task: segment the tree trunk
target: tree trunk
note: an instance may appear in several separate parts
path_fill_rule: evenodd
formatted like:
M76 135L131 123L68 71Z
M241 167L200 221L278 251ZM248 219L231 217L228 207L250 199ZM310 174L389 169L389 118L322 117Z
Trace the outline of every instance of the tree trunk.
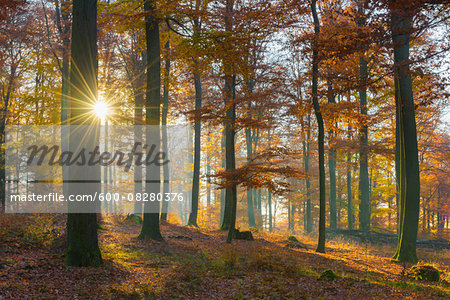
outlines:
M227 124L225 125L226 131L226 171L235 171L235 131L234 126L236 117L234 97L229 97L230 90L234 90L234 76L226 75L226 81L225 86L227 103L226 105L228 107L226 114L226 120ZM224 222L222 227L229 230L227 238L227 243L231 243L234 234L236 218L237 200L237 188L233 178L230 179L234 182L229 183L229 186L226 190L226 202L228 202L229 211L228 216L226 211L227 203L225 209ZM225 222L228 221L228 224Z
M165 153L167 159L171 159L168 156L168 146L167 127L167 123L169 100L169 84L170 66L171 64L169 56L170 48L170 38L169 36L165 46L165 50L166 54L164 74L163 99L162 116L162 145L163 153ZM164 180L163 183L163 199L166 199L166 195L170 194L170 175L169 164L164 164L163 167ZM169 201L162 201L162 210L160 218L161 222L167 222L167 216L169 208Z
M229 60L228 55L231 55L232 48L228 45L227 50L229 53L223 60L225 80L225 106L226 110L225 123L225 170L229 172L235 170L235 132L236 106L234 101L235 99L235 76L233 75L232 64ZM224 230L229 230L227 238L227 242L230 244L234 235L236 215L237 197L236 185L233 178L231 178L232 182L228 182L225 194L225 206L224 217L221 229ZM233 11L234 1L232 0L226 0L226 9L224 19L225 25L225 29L230 35L232 32L232 24L231 15Z
M71 89L71 125L93 125L98 127L98 120L88 117L92 114L90 107L97 97L97 0L73 0L71 58L70 83L72 87L78 87ZM99 266L103 262L98 244L97 227L97 216L95 212L87 213L72 213L74 205L79 203L69 203L69 212L67 222L67 254L66 258L67 264L74 266ZM100 166L86 168L82 166L77 171L92 172L89 177L98 180L84 184L83 194L92 194L101 192L100 173ZM95 130L85 133L81 133L76 130L70 130L69 137L69 144L78 148L80 139L95 142L97 138ZM79 186L75 184L68 184L68 193L75 195L80 193ZM79 173L69 171L69 178L79 179Z
M198 227L197 223L197 219L199 198L200 174L201 143L201 118L202 96L202 92L201 79L198 68L198 64L197 60L194 60L194 74L195 96L195 127L194 150L194 165L193 174L192 197L192 206L191 211L188 222L188 226L193 226Z
M210 223L211 219L211 208L212 202L211 204L212 196L211 185L210 181L211 169L211 151L209 147L210 147L211 141L211 134L209 130L207 136L207 140L208 146L207 144L206 159L206 175L207 181L206 185L207 201L207 213L209 221Z
M69 147L68 134L69 128L64 125L68 125L70 107L69 104L69 72L70 50L70 36L69 38L70 26L68 23L69 18L68 3L60 5L57 0L55 4L55 11L56 21L59 33L62 38L62 60L61 73L62 77L61 84L61 108L60 119L62 127L61 128L61 152L67 151ZM66 182L68 178L68 168L64 165L62 166L63 182L63 194L68 194L68 183ZM64 20L64 23L60 20Z
M369 187L368 162L368 137L367 114L367 75L367 67L368 63L364 56L364 50L360 60L359 92L360 102L360 112L362 116L362 121L360 125L360 157L359 155L360 162L359 189L360 208L359 217L359 229L363 231L368 231L370 228L370 210ZM363 3L359 0L358 5L358 11L359 15L358 20L358 25L360 28L364 26L365 19Z
M225 75L226 86L226 95L231 88L232 93L231 102L226 104L228 108L226 114L226 120L228 121L226 135L226 170L233 172L235 169L235 122L236 118L235 91L235 75ZM237 188L234 177L233 175L231 186L225 191L229 194L228 198L230 203L230 212L228 233L226 242L231 243L234 236L236 219L237 209ZM231 13L233 9L233 1L229 0L227 3L227 12ZM225 99L230 100L229 95ZM228 28L231 30L231 23Z
M269 219L269 232L271 232L273 228L272 213L272 195L269 189L268 191L268 203Z
M224 220L225 210L226 201L225 194L225 190L223 187L220 191L220 224L222 225ZM222 129L221 148L221 164L223 169L225 169L225 126L223 130Z
M143 100L143 95L135 95L135 120L134 135L135 143L142 143L143 137L142 127L143 123L143 112L142 108ZM134 191L135 195L143 193L142 186L142 165L135 165L134 174ZM134 214L138 216L142 216L142 202L138 201L135 201L134 206ZM136 152L142 152L142 147L137 147Z
M395 113L396 121L395 146L395 163L396 185L396 194L397 216L397 234L399 238L402 230L401 225L402 227L402 213L403 211L402 206L405 200L400 198L405 196L405 191L401 192L401 188L405 187L404 181L405 177L401 177L402 169L404 169L404 158L403 160L404 151L401 149L403 144L403 135L401 134L401 130L402 125L400 122L401 119L400 114L400 101L398 93L398 81L394 79L395 101L396 109Z
M151 125L146 127L146 145L155 145L155 149L160 149L160 83L160 49L159 26L158 22L155 16L156 5L154 1L148 0L144 2L146 39L147 55L147 78L146 101L146 125ZM143 222L139 238L146 239L162 240L159 223L159 213L160 205L159 201L150 201L144 203L144 213ZM161 185L160 178L160 167L153 164L146 167L146 175L145 192L149 194L153 193L157 196L160 192Z
M400 160L404 160L404 168L400 167L400 193L406 194L399 196L402 202L401 207L401 227L399 238L397 251L393 258L399 261L417 263L416 247L416 243L418 227L420 194L420 185L417 138L413 94L409 63L409 44L411 28L412 12L409 8L404 6L409 4L402 4L403 7L396 6L400 4L395 2L391 8L391 27L394 50L394 77L397 82L397 94L400 122L400 139L401 143L400 150Z
M310 132L311 118L309 114L308 116L308 120L307 129L306 140L303 145L304 159L304 168L306 175L305 183L306 187L306 216L305 214L306 221L305 232L307 233L311 233L312 231L312 221L311 212L310 183L309 168L309 164L310 154L309 156L310 148Z
M329 163L330 185L330 197L329 201L330 205L330 229L337 229L337 220L336 185L336 150L333 145L334 141L333 142L334 136L334 132L333 128L334 124L331 124L331 128L329 131ZM336 103L334 94L332 89L332 85L330 82L328 89L328 103ZM334 121L331 122L334 123Z
M256 227L255 216L254 203L252 197L252 192L253 188L249 187L246 192L247 200L247 212L248 216L249 226L254 228ZM252 130L251 128L246 128L245 131L246 139L247 159L247 163L251 163L253 152L253 148L254 140ZM247 92L249 96L253 93L253 88L254 84L253 80L247 80L246 84ZM248 109L247 113L249 118L252 118L252 101L250 100L248 104Z
M292 210L291 199L289 199L288 202L288 231L292 231Z
M6 204L6 199L5 186L6 180L5 175L6 177L5 166L6 161L5 150L5 133L8 115L8 109L16 75L16 67L11 65L6 95L3 100L3 108L1 109L0 122L0 155L0 172L0 194L2 205L1 212L5 214Z
M318 244L316 252L325 253L325 237L326 215L325 181L324 149L324 125L318 97L318 56L317 41L313 41L312 71L312 97L314 109L318 125L318 140L319 162L319 188L320 192L319 203L319 233ZM319 21L316 9L316 0L311 0L311 6L314 23L315 36L317 39L320 31Z
M134 88L135 96L134 94L135 102L135 120L134 135L135 143L143 143L143 127L144 123L143 116L143 106L144 102L143 87L143 80L138 80L138 85ZM142 181L143 173L141 165L136 164L134 171L134 191L135 195L143 193L142 185ZM142 201L135 201L134 206L134 214L138 216L142 215ZM137 147L136 151L140 153L143 150L142 147Z
M256 227L255 218L255 214L252 196L253 192L253 188L249 187L248 186L246 194L247 202L247 213L248 217L249 227ZM250 163L251 161L253 146L252 132L251 128L246 128L245 131L246 137L247 159L247 163ZM249 103L249 111L250 113L251 103Z
M348 216L347 214L348 220L348 229L353 231L354 225L353 202L352 187L351 161L351 154L349 151L347 154L347 210ZM349 125L348 130L348 134L350 140L351 134L351 128Z
M109 166L103 166L103 182L104 184L103 189L103 193L106 195L108 192L108 178L111 177L108 171L109 170ZM104 129L105 151L111 151L112 153L111 149L108 149L108 141L109 131L108 120L106 117L105 120ZM108 211L108 201L104 201L103 204L104 212L107 213Z

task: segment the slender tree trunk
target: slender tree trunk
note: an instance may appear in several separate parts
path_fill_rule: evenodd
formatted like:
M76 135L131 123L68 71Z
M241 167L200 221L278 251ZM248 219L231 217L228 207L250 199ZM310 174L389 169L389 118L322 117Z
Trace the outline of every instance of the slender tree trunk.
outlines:
M292 214L291 205L291 201L289 198L288 203L288 231L291 231L292 229Z
M201 118L202 96L202 92L201 79L198 68L198 64L197 60L194 60L194 69L195 101L195 127L194 150L194 165L193 174L192 197L192 206L190 216L189 215L188 225L198 227L197 223L197 219L199 198L200 174L201 143Z
M249 224L249 227L256 227L255 218L255 213L254 209L252 196L253 194L253 190L250 186L249 188L248 186L246 194L247 202L247 212ZM251 128L246 128L245 131L246 137L247 159L247 163L251 163L251 161L253 146L252 132ZM250 111L251 103L249 103L249 113Z
M247 201L247 211L249 223L249 227L256 227L254 203L252 197L253 190L250 186L246 191ZM256 141L253 136L253 130L250 128L246 128L245 131L246 139L247 159L247 163L251 163L253 152L254 142L256 145ZM247 91L249 96L253 93L254 81L251 79L246 82ZM253 115L252 112L252 101L250 100L248 104L248 115L251 119Z
M296 208L295 210L295 205L291 203L291 228L290 228L293 232L295 229L295 214Z
M78 87L71 89L71 125L92 125L98 127L98 121L90 117L89 106L96 100L97 94L97 0L73 0L72 25L71 61L70 80L71 86ZM67 253L66 258L67 264L74 266L99 266L103 262L98 244L97 227L97 216L96 212L86 213L71 213L76 203L69 203L69 212L67 222ZM87 168L83 166L74 172L69 171L69 178L79 179L80 172L90 172L89 177L98 181L84 184L83 194L93 194L101 191L100 176L100 166ZM80 133L79 130L70 130L69 137L69 145L78 147L80 139L95 143L98 138L95 132ZM75 195L80 193L78 184L68 184L68 193ZM85 208L94 208L95 204L89 205Z
M258 202L259 214L262 219L262 191L259 187L258 192Z
M272 232L273 227L272 214L272 195L269 189L268 191L268 205L269 221L269 232Z
M146 40L147 54L147 78L146 101L146 125L151 125L146 127L146 145L155 145L155 149L160 149L160 69L160 48L159 25L155 15L156 7L155 1L148 0L144 2ZM139 238L145 239L163 240L160 232L159 219L160 204L157 200L144 203L144 213L143 222ZM160 167L153 164L146 167L146 175L145 192L149 194L153 193L156 195L160 193L161 184L160 179Z
M402 126L401 122L400 107L399 108L400 102L399 96L397 91L399 91L398 84L398 80L394 80L395 98L396 112L395 110L396 121L395 144L395 163L396 185L396 195L397 217L397 234L399 238L402 230L402 213L403 211L402 206L404 203L404 199L400 198L405 196L405 192L400 190L405 187L404 181L405 177L401 177L402 172L404 172L404 158L403 160L404 152L402 149L403 145L403 135L401 134Z
M235 171L235 130L234 128L236 116L235 108L234 97L231 97L231 101L229 101L226 105L230 107L226 113L226 119L228 124L226 124L226 171ZM227 218L229 222L228 226L228 230L227 243L231 243L234 236L236 218L237 200L237 188L233 177L232 179L233 181L226 190L226 201L229 202L229 214L228 218L225 210L224 225ZM234 76L226 75L226 98L230 99L228 94L230 90L234 90L234 86L235 82Z
M314 41L313 47L312 70L312 97L314 109L318 124L318 139L319 161L319 188L320 192L319 203L319 233L318 244L316 252L325 253L325 237L326 215L325 181L324 147L324 125L318 97L318 78L319 74L318 65L318 56L317 41ZM311 6L314 23L314 28L315 36L317 39L320 31L319 21L316 9L316 0L311 0Z
M62 152L67 151L69 147L68 134L69 128L64 125L68 125L70 107L69 104L69 72L70 50L70 39L69 35L70 31L69 19L68 2L60 5L57 0L55 4L55 11L56 21L59 33L62 38L62 61L61 72L62 76L61 85L61 112L60 116L61 122L61 148ZM66 182L68 178L68 168L64 165L62 166L63 182L63 194L67 195L68 191L68 183Z
M363 231L368 231L370 228L370 210L369 187L368 162L368 136L367 113L367 76L368 78L367 69L368 62L364 57L364 50L360 60L359 92L361 113L362 117L362 122L360 126L360 162L359 189L360 208L359 217L359 229ZM359 16L358 21L358 25L361 29L364 25L365 21L364 9L363 5L364 1L359 0L358 3L358 10Z
M206 186L207 192L206 190L207 196L207 214L210 222L211 218L211 208L212 202L211 204L212 196L211 185L210 181L211 169L211 164L210 160L211 160L210 146L211 140L210 131L208 131L207 138L207 142L208 144L206 154L206 165L207 163L206 170L206 175L207 181Z
M330 229L337 229L337 220L336 185L336 150L333 145L334 141L333 142L334 137L334 133L333 127L329 130L329 163L330 185L330 197L329 201L330 205ZM328 88L328 103L336 103L335 96L333 90L331 82ZM335 125L331 124L332 127Z
M225 141L226 143L226 170L231 172L235 170L235 133L236 107L234 102L235 98L235 76L226 75L225 83L226 95L227 93L226 99L230 99L228 95L231 89L231 101L225 105L228 107L226 114L226 120L227 120ZM227 243L231 243L234 236L237 208L237 187L233 177L231 177L232 183L226 190L226 201L229 202L229 215L228 219L229 221L228 228ZM227 7L229 7L229 12L232 12L233 1L227 1ZM226 215L224 216L224 222L225 224Z
M225 195L226 197L225 192L226 191L223 187L220 191L220 224L222 225L224 220L225 210L226 200ZM221 148L221 158L222 168L225 169L225 126L223 130L222 129Z
M399 198L402 200L401 227L398 244L398 248L394 258L399 261L412 262L417 262L416 248L416 243L418 227L420 199L420 185L417 138L413 94L409 63L409 44L411 29L412 12L408 6L410 3L402 4L395 1L391 9L391 25L392 37L394 48L394 77L397 82L397 96L399 101L400 131L402 143L400 147L400 159L404 161L404 168L400 167L400 177L405 179L400 181L405 187L400 186L400 193L406 193Z
M167 123L169 100L169 82L170 68L171 62L169 57L170 47L170 36L165 45L165 49L166 55L164 73L163 99L162 116L162 146L163 152L166 156L166 159L171 159L169 158L168 147ZM164 164L163 167L164 180L163 183L163 199L166 199L166 195L170 194L169 193L170 181L170 175L169 164ZM161 222L167 222L167 216L169 208L169 201L162 201L162 210L160 218Z
M6 206L6 197L5 188L6 178L5 165L6 161L5 150L5 131L7 122L9 105L15 79L16 69L14 66L11 66L10 71L10 75L8 83L6 95L3 98L3 107L0 112L1 112L0 118L0 162L0 177L0 194L2 205L1 212L5 214Z
M68 1L63 0L61 4L57 0L55 3L55 10L56 22L59 34L62 39L62 60L61 71L62 75L61 90L61 125L66 125L69 118L69 111L70 111L68 95L69 95L69 71L70 49L70 39L69 35L70 31L69 16Z
M351 154L349 151L347 154L347 210L348 216L347 214L348 220L348 229L353 231L354 225L353 202L352 187L351 161ZM348 130L348 134L350 140L351 134L351 128L349 125Z
M438 186L438 190L437 207L437 232L438 236L441 236L442 231L444 227L443 217L441 213L441 193L440 186Z
M104 183L103 190L104 195L106 195L108 192L108 179L110 176L109 171L108 173L109 166L103 166L103 171L104 177L102 183ZM108 140L109 132L108 120L109 119L105 118L104 132L105 148L104 147L105 151L111 151L112 153L111 149L108 149ZM108 209L108 202L106 201L103 202L104 212L106 213Z
M143 108L144 101L143 92L143 87L140 83L140 86L136 87L134 96L135 100L135 120L134 135L135 143L141 143L136 145L143 144ZM142 184L142 165L135 165L134 174L134 189L135 195L143 193ZM138 201L135 201L134 206L134 214L140 217L142 214L142 202ZM143 148L139 145L135 151L141 153ZM141 80L137 82L141 83Z
M312 227L311 206L311 202L310 193L311 195L310 186L310 182L309 167L310 153L309 155L310 149L310 134L311 118L309 114L308 117L308 122L307 127L306 140L303 145L304 159L304 168L306 175L305 186L306 184L306 217L305 215L306 221L305 232L307 233L311 233L312 231Z
M228 56L232 54L233 49L228 44L227 51L229 52L223 61L225 77L225 106L226 110L225 123L225 170L232 173L235 169L235 132L236 106L234 101L235 99L235 77L233 74L233 68ZM225 193L225 206L224 217L222 225L222 229L228 229L227 243L231 243L234 234L236 217L237 195L236 185L233 178L231 178L232 182L228 182L228 186ZM232 0L226 0L226 9L224 18L225 24L225 29L230 35L232 32L232 16L234 1Z

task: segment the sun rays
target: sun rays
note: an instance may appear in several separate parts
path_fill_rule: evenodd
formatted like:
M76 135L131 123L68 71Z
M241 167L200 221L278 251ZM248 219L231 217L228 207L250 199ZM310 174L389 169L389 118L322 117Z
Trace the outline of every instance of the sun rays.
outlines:
M105 118L109 115L110 111L110 108L108 103L104 101L99 99L100 100L93 104L93 113L104 122Z

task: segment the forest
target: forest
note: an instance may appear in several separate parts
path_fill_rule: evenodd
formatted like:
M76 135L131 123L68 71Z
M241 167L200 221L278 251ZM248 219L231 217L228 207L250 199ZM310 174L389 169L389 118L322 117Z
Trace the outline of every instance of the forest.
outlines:
M444 299L450 297L450 2L441 0L0 0L0 299Z

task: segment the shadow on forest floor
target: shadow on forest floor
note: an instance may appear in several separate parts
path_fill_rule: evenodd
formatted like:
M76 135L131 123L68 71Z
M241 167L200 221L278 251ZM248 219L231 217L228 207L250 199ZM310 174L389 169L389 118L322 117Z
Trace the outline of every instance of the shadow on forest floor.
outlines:
M268 298L285 299L322 298L328 299L393 298L413 298L430 299L450 296L449 271L450 252L444 250L440 253L419 251L419 255L440 268L445 279L438 283L410 280L404 274L405 268L410 267L391 262L392 249L387 246L368 245L340 239L327 242L327 254L314 253L315 241L314 237L300 236L296 237L307 249L286 247L286 236L254 232L255 241L235 241L230 245L225 243L226 232L194 228L168 224L162 224L160 228L165 241L138 240L140 225L132 221L124 221L123 216L108 216L103 219L100 242L104 263L101 268L76 268L64 266L64 215L48 215L14 216L2 215L0 221L0 298L67 298L110 299L224 299ZM320 279L320 275L327 269L332 269L338 278Z

